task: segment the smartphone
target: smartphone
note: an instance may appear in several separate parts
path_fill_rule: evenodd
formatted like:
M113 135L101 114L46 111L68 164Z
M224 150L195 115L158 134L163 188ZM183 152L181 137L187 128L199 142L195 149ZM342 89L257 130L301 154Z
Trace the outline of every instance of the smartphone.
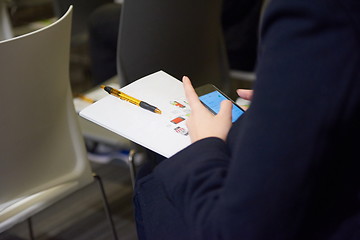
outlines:
M233 103L232 114L232 122L235 122L245 111L232 100L212 84L206 84L195 89L195 90L198 95L200 100L212 113L216 115L219 112L220 108L220 103L224 100L229 100Z

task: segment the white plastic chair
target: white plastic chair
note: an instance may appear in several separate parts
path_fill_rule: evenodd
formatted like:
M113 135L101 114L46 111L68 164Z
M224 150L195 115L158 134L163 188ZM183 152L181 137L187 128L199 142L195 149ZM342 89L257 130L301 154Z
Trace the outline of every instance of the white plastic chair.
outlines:
M94 178L87 158L84 141L79 129L77 116L73 104L69 78L69 56L71 25L72 7L70 7L66 14L56 22L44 28L34 32L0 42L0 107L1 111L0 120L0 233L6 230L18 223L31 218L35 214L75 191L93 182ZM105 193L102 187L101 191L105 204L106 209L115 239L117 239L116 232L110 215ZM32 229L30 229L31 240L33 238Z
M13 33L12 28L9 17L7 11L6 4L5 0L0 0L0 41L3 40L8 39L13 37Z

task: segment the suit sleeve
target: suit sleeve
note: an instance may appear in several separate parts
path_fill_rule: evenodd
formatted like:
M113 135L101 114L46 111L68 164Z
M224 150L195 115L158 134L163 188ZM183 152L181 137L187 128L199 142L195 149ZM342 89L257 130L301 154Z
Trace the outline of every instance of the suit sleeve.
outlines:
M358 65L348 63L358 62L358 54L353 52L354 46L359 47L347 14L338 1L288 0L273 0L269 4L262 23L255 93L251 107L246 113L241 123L233 127L231 136L226 143L216 138L208 138L195 143L158 166L154 175L160 179L169 198L181 213L190 227L195 239L243 239L295 239L306 212L317 191L317 179L322 173L320 167L337 154L336 146L335 127L346 103L350 79L357 70Z

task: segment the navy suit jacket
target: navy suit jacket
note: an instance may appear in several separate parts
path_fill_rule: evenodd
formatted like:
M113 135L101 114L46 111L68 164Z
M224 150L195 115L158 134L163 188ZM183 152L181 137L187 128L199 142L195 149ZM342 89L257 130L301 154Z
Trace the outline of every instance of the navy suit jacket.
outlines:
M158 165L151 174L137 182L135 199L136 209L143 225L144 239L228 239L253 240L312 239L351 240L360 239L360 28L360 0L271 0L262 20L256 81L253 100L250 109L231 128L226 142L216 138L207 138L197 142Z

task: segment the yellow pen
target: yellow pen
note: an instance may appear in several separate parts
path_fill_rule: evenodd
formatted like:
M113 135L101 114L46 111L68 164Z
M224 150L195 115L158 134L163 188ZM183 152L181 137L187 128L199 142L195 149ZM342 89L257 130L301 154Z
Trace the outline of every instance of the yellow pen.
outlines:
M117 97L121 99L129 102L140 107L153 112L156 113L160 114L163 112L156 107L149 104L145 102L132 97L120 91L108 86L101 85L101 89L102 88L107 92L112 95Z
M92 103L96 102L96 101L84 95L80 94L77 96L78 98L89 103Z

